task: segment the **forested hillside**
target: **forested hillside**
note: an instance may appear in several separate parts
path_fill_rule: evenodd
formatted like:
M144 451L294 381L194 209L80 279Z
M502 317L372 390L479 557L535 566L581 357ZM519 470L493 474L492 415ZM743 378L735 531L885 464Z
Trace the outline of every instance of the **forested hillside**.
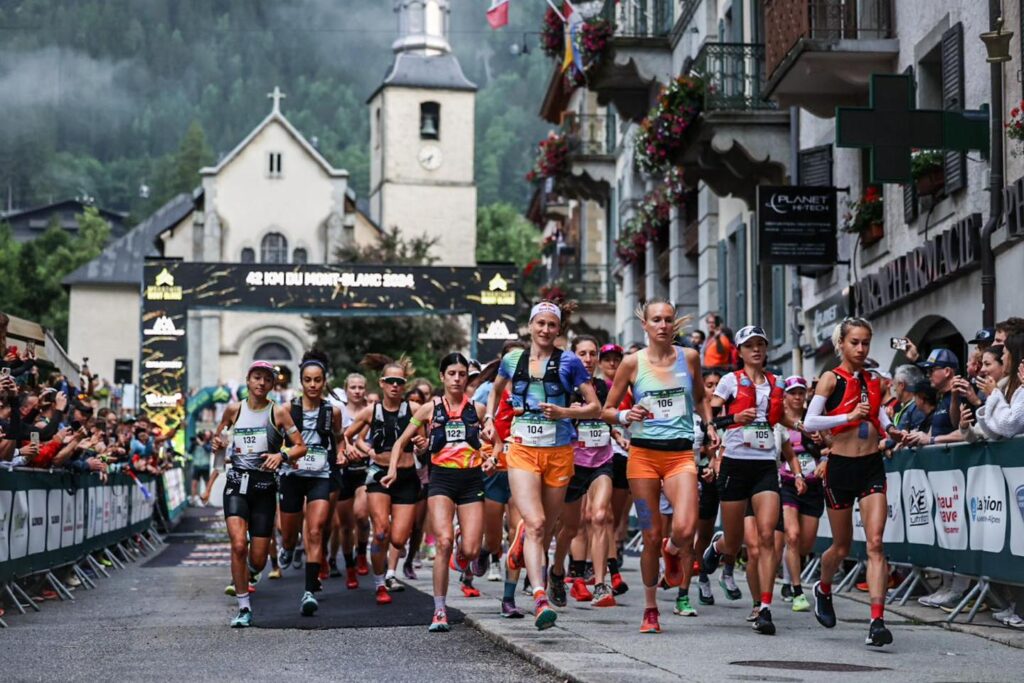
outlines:
M349 169L356 191L364 196L368 181L368 117L364 103L389 66L396 26L392 0L8 0L0 3L0 89L4 104L4 123L0 130L0 184L3 206L25 207L69 196L91 195L103 207L130 211L137 221L169 197L199 181L188 172L196 159L207 161L231 149L270 110L265 94L278 84L286 94L284 113L335 165ZM477 178L481 207L502 200L523 207L527 189L523 176L545 128L536 115L551 66L536 47L536 36L529 36L531 54L514 56L509 47L539 26L543 2L523 2L513 10L513 24L495 33L486 26L483 0L453 0L451 41L469 78L480 85L477 113Z

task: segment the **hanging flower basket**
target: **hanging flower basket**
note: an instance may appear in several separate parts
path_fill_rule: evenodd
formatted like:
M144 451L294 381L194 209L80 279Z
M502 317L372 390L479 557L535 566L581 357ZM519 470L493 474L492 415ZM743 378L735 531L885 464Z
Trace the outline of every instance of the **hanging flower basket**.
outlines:
M880 222L870 223L860 234L861 244L864 246L870 246L882 240L884 236L884 224Z
M672 208L683 204L686 190L681 171L673 166L666 175L664 182L643 197L635 214L624 226L616 242L616 253L621 262L628 264L636 262L644 253L649 242L655 241L669 229Z
M549 7L545 14L540 35L540 45L545 54L553 59L562 57L564 53L564 24L555 11Z
M538 155L533 167L526 175L526 181L535 182L550 177L554 178L566 175L568 168L567 157L569 150L568 142L565 135L552 132L546 139L541 141L538 146L539 150Z
M854 233L859 233L863 246L868 246L881 240L884 235L884 205L882 191L876 186L868 186L862 198L858 201L848 203L848 211L845 218L844 231Z
M662 89L656 104L641 123L635 139L634 161L638 170L644 173L652 174L664 171L684 145L684 135L699 115L703 106L704 86L702 80L683 75L676 78L669 86Z
M937 194L944 188L944 156L939 150L913 150L911 164L912 175L918 196L928 196Z
M1022 146L1024 146L1024 99L1019 104L1010 110L1009 115L1009 119L1005 124L1007 138L1013 140L1017 143L1016 148L1012 153L1015 156L1020 156Z

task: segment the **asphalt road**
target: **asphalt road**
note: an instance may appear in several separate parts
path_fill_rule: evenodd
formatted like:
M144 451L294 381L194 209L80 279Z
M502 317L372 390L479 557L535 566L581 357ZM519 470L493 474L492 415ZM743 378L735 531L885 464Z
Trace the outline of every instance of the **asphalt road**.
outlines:
M195 566L153 567L130 565L127 570L114 572L111 579L101 579L97 591L76 590L74 603L45 602L42 612L24 616L8 613L6 630L0 630L0 681L100 680L163 681L370 681L413 679L420 681L555 681L533 665L491 642L467 625L457 624L449 634L428 634L426 624L414 626L311 630L258 628L230 629L228 623L235 612L235 601L223 595L227 572L226 568ZM330 608L342 609L349 599L335 578ZM252 600L259 619L259 593ZM300 588L298 572L288 581ZM351 593L368 593L369 587Z

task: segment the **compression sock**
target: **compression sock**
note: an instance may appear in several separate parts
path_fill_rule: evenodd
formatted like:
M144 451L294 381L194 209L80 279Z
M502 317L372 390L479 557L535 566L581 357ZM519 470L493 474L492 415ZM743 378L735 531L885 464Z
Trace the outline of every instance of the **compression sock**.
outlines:
M677 598L687 597L688 595L688 587L686 588L679 586L677 594Z
M879 619L883 618L884 608L884 603L872 603L870 606L872 620Z
M699 583L709 583L709 578L707 574L703 570L703 563L701 563L701 569L699 573Z
M307 562L305 566L305 590L309 592L314 592L320 589L318 576L320 571L321 563Z
M373 577L375 588L379 588L385 585L385 576L380 574L374 573Z
M242 595L238 595L237 598L238 606L239 610L246 609L251 610L250 596L247 591Z
M770 608L772 601L773 593L769 591L770 592L762 592L760 601L762 608Z
M344 561L346 568L355 568L356 566L355 552L353 551L344 555Z
M609 574L614 574L619 573L620 569L618 559L613 557L608 559L607 564Z
M446 596L433 596L435 611L442 611L446 610Z
M504 586L503 599L507 601L514 601L517 582L505 581Z
M793 585L792 588L793 593L794 597L798 596L803 594L802 586L800 585Z
M577 578L581 578L585 576L587 563L584 561L570 560L570 577Z
M819 582L819 589L823 595L831 595L832 583Z

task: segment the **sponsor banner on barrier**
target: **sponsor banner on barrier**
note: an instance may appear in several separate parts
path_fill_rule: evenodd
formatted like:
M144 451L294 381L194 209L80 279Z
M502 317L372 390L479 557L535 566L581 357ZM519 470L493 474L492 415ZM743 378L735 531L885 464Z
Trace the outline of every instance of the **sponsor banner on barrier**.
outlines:
M902 543L906 540L903 512L902 477L900 472L887 472L887 516L886 525L883 536L883 543Z
M1004 549L1007 523L1006 515L1007 511L1004 480L1001 467L997 465L982 465L967 469L967 507L969 516L968 531L970 549L996 553L1000 552Z
M1016 556L1024 556L1024 467L1003 467L1002 472L1009 492L1008 513L1010 520L1010 532L1009 551Z
M902 486L902 498L905 504L906 514L906 539L908 543L932 546L935 542L935 529L932 516L933 498L931 486L926 471L919 469L911 469L903 473Z
M937 545L941 548L951 550L965 550L968 546L968 534L965 516L965 490L964 473L959 470L946 470L927 473L935 498L935 511L934 515Z

